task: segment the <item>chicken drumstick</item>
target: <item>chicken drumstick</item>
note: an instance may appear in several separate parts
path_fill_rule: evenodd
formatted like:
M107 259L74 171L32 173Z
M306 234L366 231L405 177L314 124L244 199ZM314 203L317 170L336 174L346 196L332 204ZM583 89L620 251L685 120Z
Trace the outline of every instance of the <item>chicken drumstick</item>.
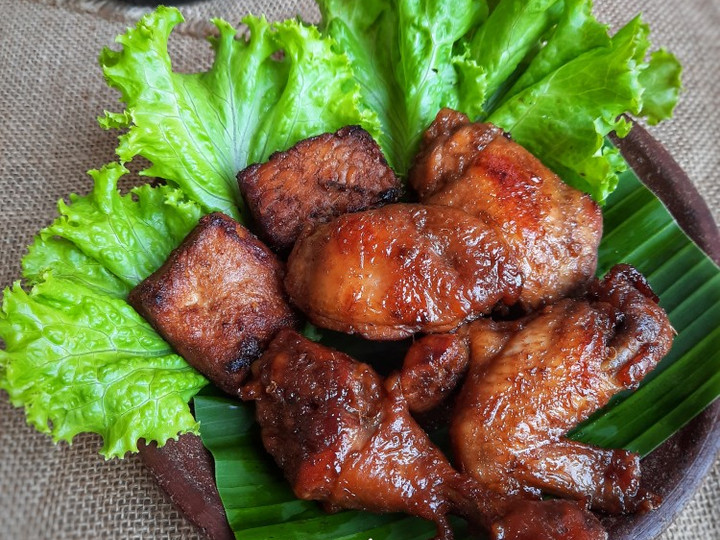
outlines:
M283 470L297 496L302 499L321 501L327 510L358 509L379 512L404 512L436 522L438 539L453 538L446 516L450 512L463 516L476 526L491 530L497 539L559 539L570 530L573 538L592 540L605 538L605 533L596 518L575 503L564 501L512 501L487 489L473 478L456 472L408 413L399 376L393 374L384 382L370 366L358 362L344 354L307 340L293 330L280 331L264 354L252 367L252 379L240 392L244 400L255 400L257 417L265 447ZM517 520L518 511L529 519Z

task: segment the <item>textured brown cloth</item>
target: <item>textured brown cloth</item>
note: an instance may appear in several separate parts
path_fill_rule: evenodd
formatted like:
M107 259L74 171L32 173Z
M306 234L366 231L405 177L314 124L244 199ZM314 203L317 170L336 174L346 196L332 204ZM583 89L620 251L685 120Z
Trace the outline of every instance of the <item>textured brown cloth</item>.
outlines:
M115 159L116 134L102 131L94 120L104 109L119 110L118 95L106 87L96 60L99 52L147 9L119 2L84 0L0 0L0 232L0 286L8 285L20 275L20 258L37 230L55 218L55 201L73 191L86 193L91 185L85 171ZM0 539L51 538L201 538L200 534L168 500L137 456L107 462L97 453L101 443L96 436L78 436L73 445L53 445L50 439L26 426L24 413L11 407L5 393L0 394ZM717 220L720 215L720 156L717 150L720 121L719 85L720 81L720 9L718 1L631 0L620 3L597 0L596 10L601 18L616 27L642 10L653 31L653 40L676 53L685 66L685 91L674 119L651 131L672 153L707 200ZM208 28L208 19L218 15L236 24L244 13L265 13L271 20L301 14L306 21L318 21L318 13L305 0L217 0L182 4L187 22L172 39L171 49L177 68L184 71L206 69L212 57L208 46L199 36ZM662 535L662 539L720 539L720 469L717 464L677 521Z

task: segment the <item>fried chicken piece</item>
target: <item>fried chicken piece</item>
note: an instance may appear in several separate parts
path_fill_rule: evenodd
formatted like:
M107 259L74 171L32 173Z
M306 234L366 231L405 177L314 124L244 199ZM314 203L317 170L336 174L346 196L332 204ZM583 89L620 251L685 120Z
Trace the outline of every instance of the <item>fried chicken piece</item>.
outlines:
M159 269L131 291L128 299L132 306L192 365L226 392L235 395L244 380L251 362L256 359L279 329L297 324L296 316L287 302L282 288L283 268L276 256L244 227L224 214L214 213L203 217L197 226Z
M356 509L377 512L403 512L436 522L438 539L452 539L453 533L447 519L448 512L461 515L477 526L497 530L496 538L565 538L546 532L564 530L565 524L587 522L585 528L578 528L578 538L596 539L605 538L602 528L594 517L575 504L564 501L563 512L553 505L537 504L527 511L537 517L534 531L528 532L511 518L515 503L485 488L475 480L454 470L408 413L398 376L392 374L385 382L366 364L360 363L342 353L312 342L291 330L281 330L262 357L252 367L252 380L242 389L242 398L254 400L264 446L283 470L295 493L300 499L321 501L327 510ZM510 517L507 523L499 518L507 513Z
M512 503L509 511L492 525L491 536L494 540L579 540L607 539L607 534L595 516L589 512L578 511L577 506L565 500L547 500L543 501L517 500Z
M407 350L400 373L403 390L409 409L424 428L438 428L448 426L451 422L455 399L467 372L471 357L475 369L481 363L497 355L504 345L508 336L522 327L522 321L496 321L486 318L481 324L469 324L459 327L456 332L445 334L428 334L418 339Z
M358 126L347 126L334 133L327 133L301 141L287 151L274 153L266 163L253 165L240 172L237 177L241 192L259 229L259 236L280 252L288 252L305 226L325 222L344 213L354 212L396 201L402 192L400 182L386 162L379 147L370 134Z
M521 269L525 283L518 304L529 311L581 290L594 275L597 263L597 251L602 233L602 217L599 207L589 196L566 184L525 149L505 136L499 128L490 124L472 124L464 114L444 108L424 135L421 150L409 175L409 183L418 193L422 203L452 206L496 224L501 230Z
M348 333L358 333L367 338L382 340L402 339L418 332L432 333L449 331L466 321L492 310L499 303L512 304L520 291L521 281L514 261L495 229L459 210L447 207L406 204L393 204L376 209L342 216L317 228L297 241L287 263L286 289L292 301L318 326Z
M628 265L617 265L602 281L592 282L586 299L565 299L522 321L500 324L483 319L470 324L471 366L457 402L451 429L453 447L461 469L502 493L537 496L541 491L557 495L588 499L594 508L613 513L640 511L651 508L658 500L640 488L640 457L624 450L605 450L565 438L567 432L609 402L611 397L622 390L635 388L645 376L670 349L673 332L666 315L642 275Z
M419 151L408 176L408 182L422 201L443 190L466 173L467 169L473 165L478 156L494 139L503 135L503 129L489 123L472 123L466 115L452 109L444 108L439 111L434 120L423 134Z
M470 358L466 332L455 334L431 334L424 336L413 343L406 353L400 375L400 379L409 410L413 413L427 413L438 407L447 400L467 370Z

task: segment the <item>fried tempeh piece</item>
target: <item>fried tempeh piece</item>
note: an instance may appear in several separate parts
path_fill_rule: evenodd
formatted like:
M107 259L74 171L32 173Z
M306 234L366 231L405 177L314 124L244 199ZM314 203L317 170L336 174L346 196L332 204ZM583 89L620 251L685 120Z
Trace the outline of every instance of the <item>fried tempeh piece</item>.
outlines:
M325 222L339 215L395 202L401 194L400 182L386 162L379 147L370 134L358 126L347 126L334 133L327 133L301 141L287 151L274 153L266 163L253 165L237 174L240 189L259 229L259 235L275 249L282 252L288 251L306 225Z
M344 508L384 512L403 512L434 521L437 528L437 539L450 539L454 536L446 515L451 513L463 516L475 526L491 530L495 538L539 540L567 538L568 531L577 539L603 539L605 535L597 519L576 504L566 501L536 502L519 501L533 525L529 526L513 517L517 503L487 489L471 477L458 473L409 415L397 373L385 381L370 367L344 354L308 340L292 330L281 330L261 358L252 367L252 378L240 393L243 399L254 400L264 446L282 469L300 499L320 501L330 511Z
M460 210L448 207L407 204L392 204L380 208L341 216L330 222L317 227L309 234L299 239L289 257L285 285L291 300L318 326L349 333L357 333L369 339L401 339L417 332L433 333L450 331L464 322L490 312L498 303L513 304L522 286L518 270L497 230Z
M484 319L470 324L471 366L457 402L451 429L451 440L461 469L502 493L536 496L543 492L589 500L594 508L613 513L641 511L650 508L658 501L640 487L640 457L624 450L602 449L567 439L564 434L608 403L617 392L636 387L644 377L670 349L673 332L666 315L642 275L628 265L618 265L602 280L591 283L586 299L563 299L520 322L499 324Z
M465 115L448 109L442 109L423 137L423 145L409 176L409 183L418 193L422 203L444 205L459 208L498 226L520 266L525 283L518 304L528 311L582 290L594 275L597 263L597 251L602 233L602 217L599 207L589 196L566 184L528 151L505 136L499 128L490 124L471 123Z
M286 301L282 287L283 269L276 256L244 227L224 214L214 213L203 217L197 226L159 269L130 292L129 302L187 361L226 392L236 395L251 362L255 360L279 329L296 324L296 316Z

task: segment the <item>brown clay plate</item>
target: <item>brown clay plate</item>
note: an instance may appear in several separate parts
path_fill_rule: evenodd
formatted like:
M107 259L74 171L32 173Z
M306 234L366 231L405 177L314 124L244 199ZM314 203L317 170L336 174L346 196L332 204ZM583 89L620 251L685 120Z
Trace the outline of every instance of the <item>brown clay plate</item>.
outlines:
M604 518L603 522L612 540L650 540L656 537L669 525L692 495L709 470L720 450L720 400L716 402L643 460L643 480L650 489L663 497L663 503L659 508L647 514ZM212 540L222 540L235 538L229 526L215 485L212 458L205 449L197 436L185 435L159 449L155 445L141 447L140 454L162 487L184 514ZM666 150L637 124L626 138L615 142L640 179L662 200L683 229L716 263L720 264L720 233L707 206L687 176Z

